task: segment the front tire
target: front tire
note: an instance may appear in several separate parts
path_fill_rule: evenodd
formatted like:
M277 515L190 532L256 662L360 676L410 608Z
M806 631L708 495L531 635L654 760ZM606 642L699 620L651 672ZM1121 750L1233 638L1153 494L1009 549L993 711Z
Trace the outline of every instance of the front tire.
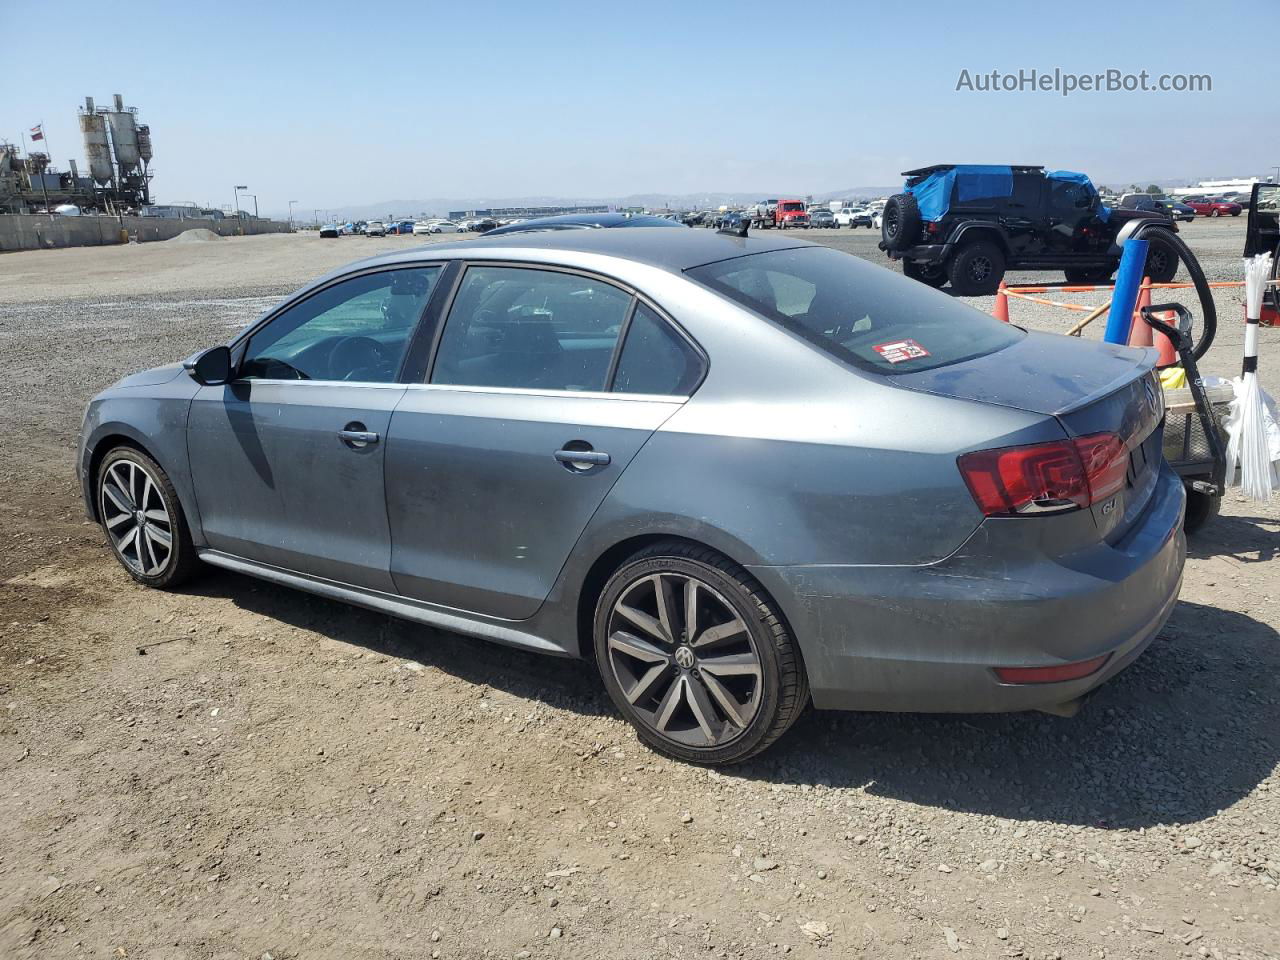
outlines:
M657 751L686 762L715 765L737 762L759 754L785 733L809 702L808 684L798 648L779 610L758 582L742 568L708 548L681 541L663 541L635 554L612 575L598 598L593 624L596 660L604 684L617 709L635 728L640 738Z
M1064 269L1065 280L1071 285L1100 285L1109 283L1116 268L1108 267L1109 268L1085 269Z
M1145 268L1145 273L1153 283L1167 283L1172 282L1178 271L1180 260L1177 248L1171 243L1159 236L1152 236L1149 241L1148 252Z
M146 586L161 589L173 589L192 576L199 564L180 502L169 478L154 460L134 448L117 447L106 455L99 467L95 489L99 519L117 559L133 579Z

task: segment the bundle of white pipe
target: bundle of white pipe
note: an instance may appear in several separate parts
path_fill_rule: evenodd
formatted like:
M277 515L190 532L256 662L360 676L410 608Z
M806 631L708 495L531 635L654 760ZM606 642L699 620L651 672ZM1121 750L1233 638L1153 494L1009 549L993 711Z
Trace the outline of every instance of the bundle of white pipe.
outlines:
M1238 485L1245 496L1258 501L1267 500L1280 482L1270 449L1267 420L1271 420L1271 430L1275 430L1274 406L1259 387L1257 375L1257 341L1263 294L1271 273L1272 259L1268 253L1245 259L1246 323L1242 375L1232 381L1235 395L1226 424L1229 439L1227 450L1227 483L1232 482L1239 467Z

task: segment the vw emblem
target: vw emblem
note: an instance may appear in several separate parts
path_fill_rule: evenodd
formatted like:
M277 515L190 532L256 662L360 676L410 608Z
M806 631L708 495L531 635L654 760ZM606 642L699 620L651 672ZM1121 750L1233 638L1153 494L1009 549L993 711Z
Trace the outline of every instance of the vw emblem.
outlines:
M695 661L694 655L689 647L685 646L680 646L675 652L675 661L682 669L690 669L693 665Z
M1148 408L1153 415L1158 415L1158 407L1155 389L1151 376L1143 379L1144 392Z

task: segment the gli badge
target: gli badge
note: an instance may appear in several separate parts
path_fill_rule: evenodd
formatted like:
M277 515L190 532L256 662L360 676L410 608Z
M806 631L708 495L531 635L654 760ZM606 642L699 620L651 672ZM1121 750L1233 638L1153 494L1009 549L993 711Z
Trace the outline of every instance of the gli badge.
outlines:
M1113 497L1101 505L1100 511L1103 516L1108 516L1113 513L1117 505L1117 497Z

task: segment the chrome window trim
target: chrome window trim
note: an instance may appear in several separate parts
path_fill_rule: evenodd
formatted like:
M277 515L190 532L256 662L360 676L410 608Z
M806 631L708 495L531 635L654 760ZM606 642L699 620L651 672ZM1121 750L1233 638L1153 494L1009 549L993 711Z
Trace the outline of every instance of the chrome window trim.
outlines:
M274 385L297 385L359 388L392 389L404 389L408 384L397 382L380 382L333 380L321 379L240 378L232 381L228 381L227 385L251 385L255 384Z
M409 386L463 387L485 391L498 390L530 393L579 396L590 394L616 396L612 391L553 391L519 388L473 387L469 385L437 384L431 383L441 342L456 300L468 272L474 267L503 267L566 273L606 283L630 295L632 301L614 346L606 386L611 386L637 304L642 303L654 312L675 334L689 345L701 362L701 374L687 395L675 395L685 401L698 390L709 374L710 360L707 352L696 339L663 308L650 297L628 282L593 269L561 264L505 259L479 259L459 257L463 265L442 312L423 382ZM631 394L629 396L659 396Z
M641 394L604 391L583 391L467 385L422 383L396 385L415 391L453 392L473 394L490 394L502 396L535 396L553 398L573 398L638 402L652 401L678 406L687 402L689 397L678 395Z

